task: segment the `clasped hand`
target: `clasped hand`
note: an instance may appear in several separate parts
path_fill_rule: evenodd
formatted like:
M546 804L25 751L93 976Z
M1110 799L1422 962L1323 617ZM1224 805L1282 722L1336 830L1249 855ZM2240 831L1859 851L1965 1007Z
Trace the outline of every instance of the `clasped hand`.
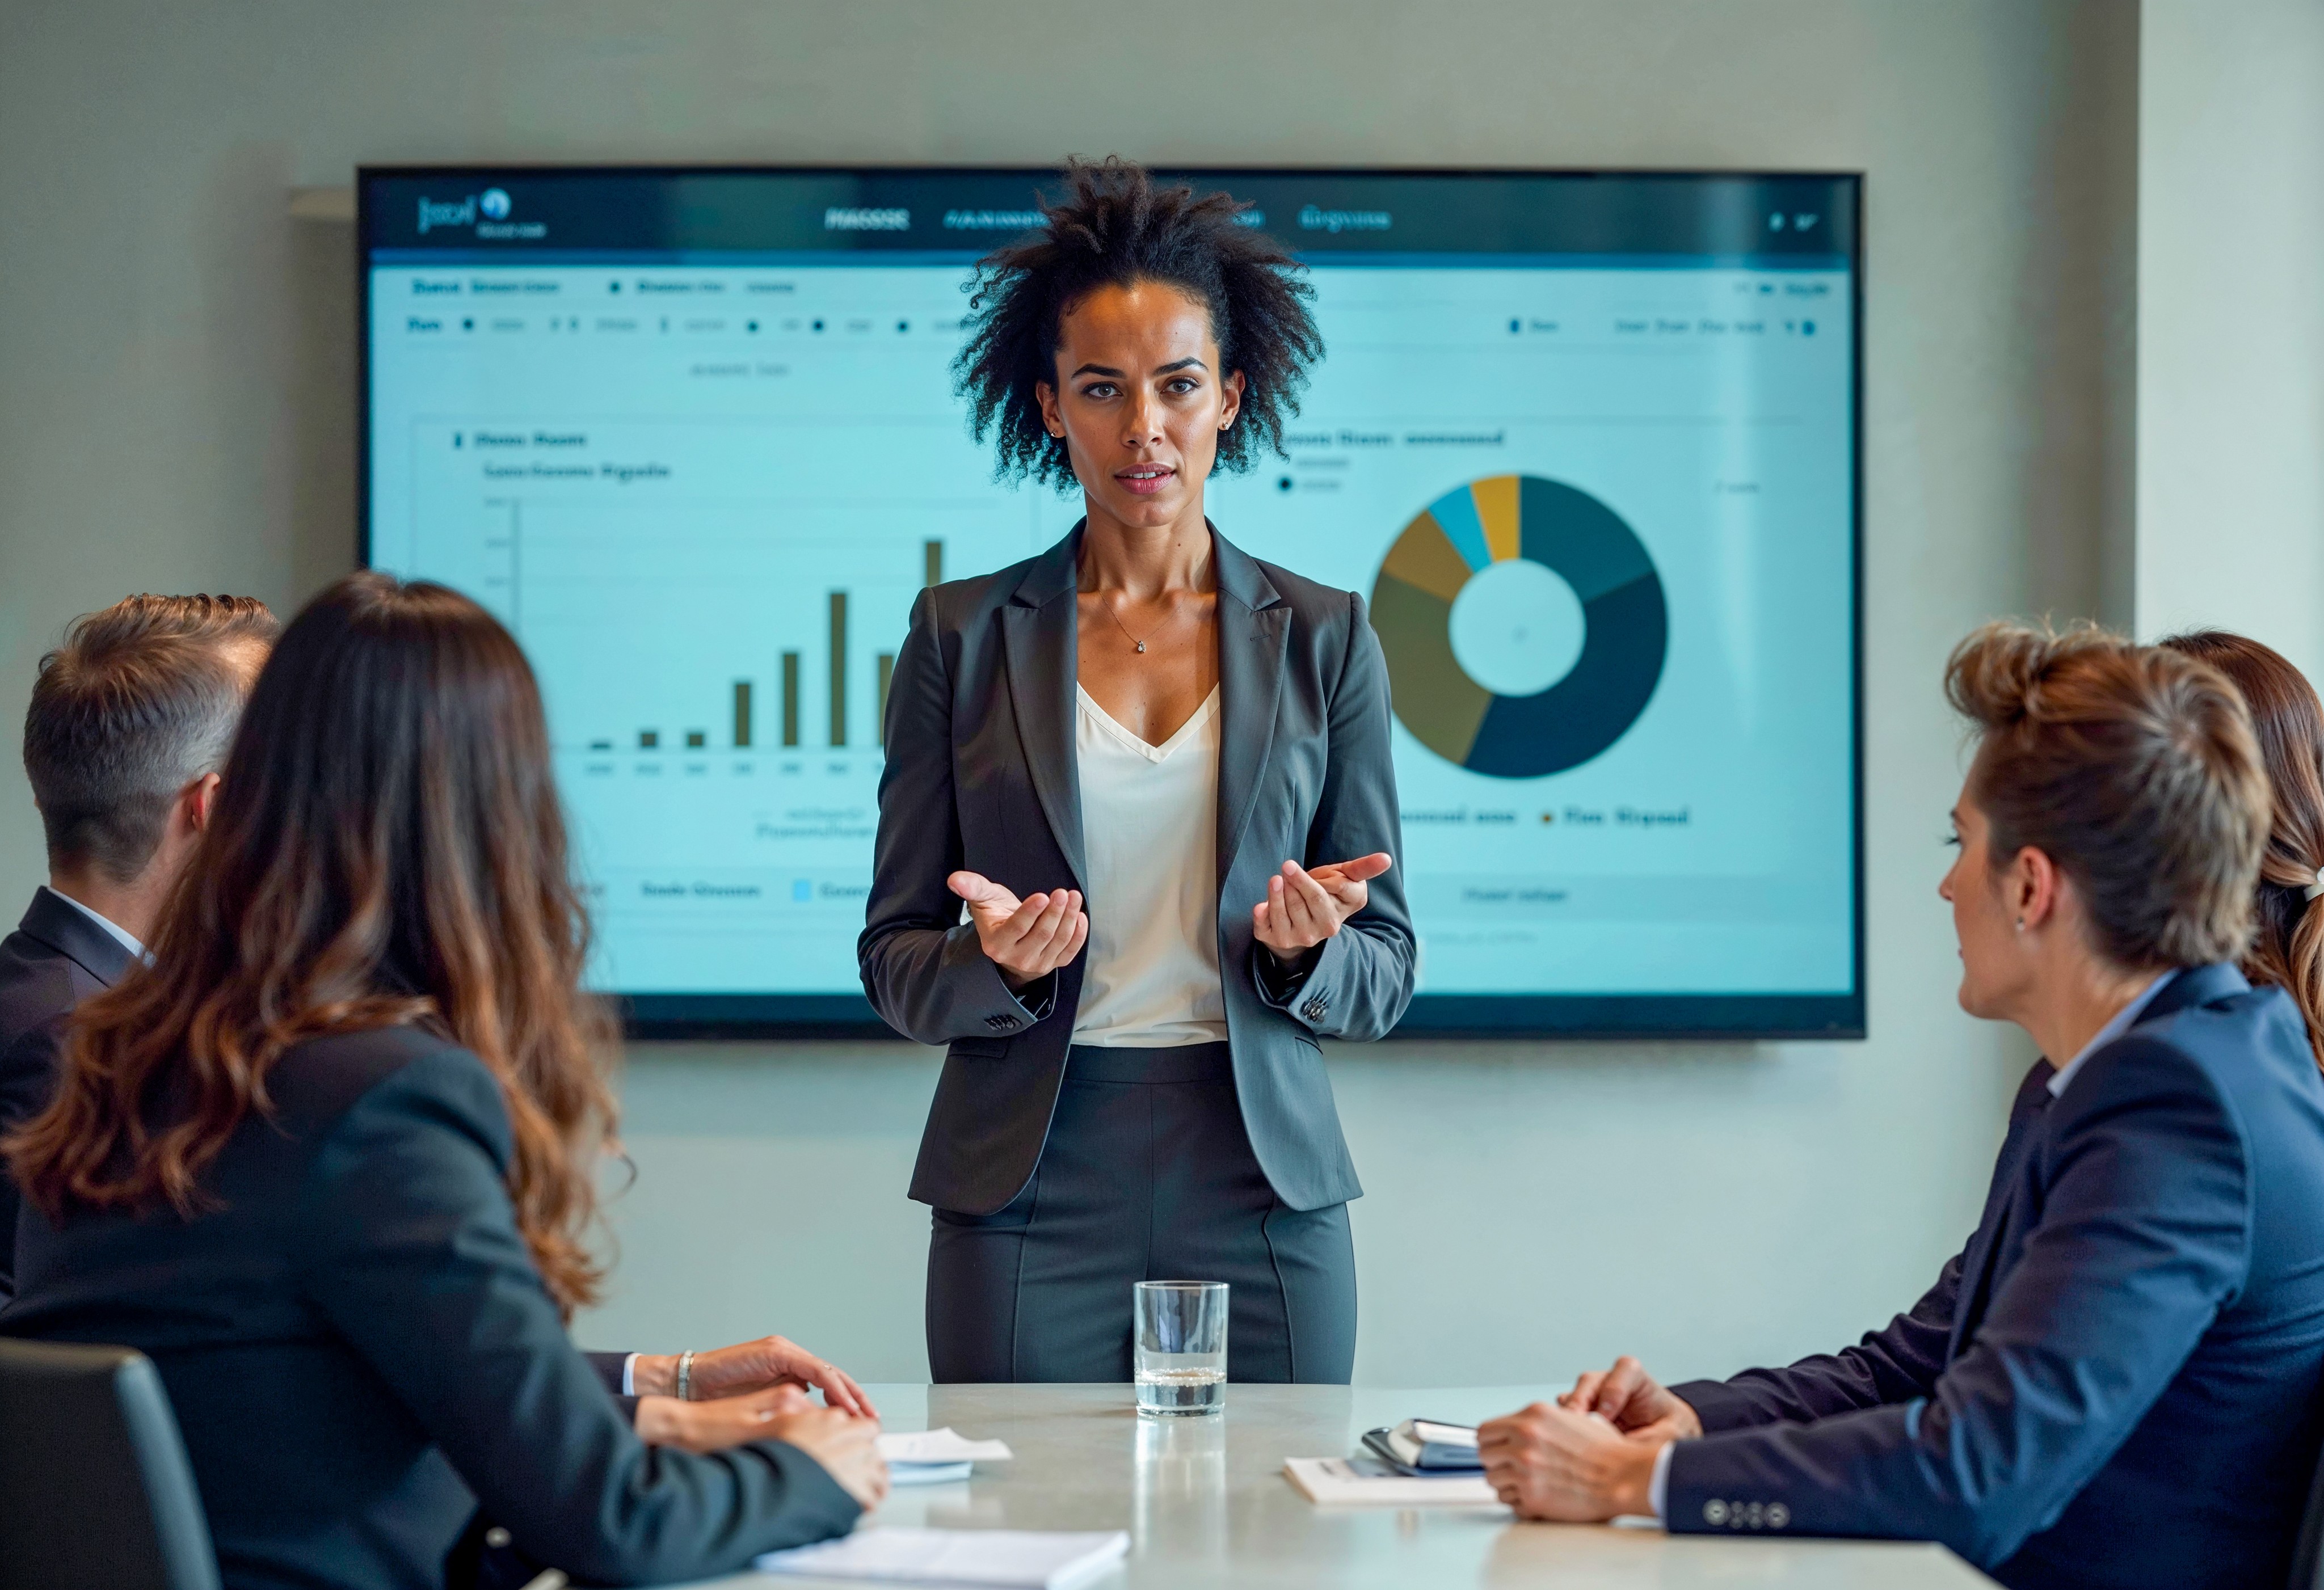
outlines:
M1553 1405L1539 1403L1479 1426L1479 1446L1487 1477L1500 1499L1524 1517L1573 1521L1600 1521L1620 1515L1649 1513L1652 1474L1659 1451L1672 1440L1701 1436L1703 1427L1692 1407L1648 1377L1637 1359L1625 1356L1607 1371L1586 1374Z
M761 1439L781 1440L807 1453L866 1510L877 1506L889 1492L889 1475L875 1445L880 1428L876 1410L853 1377L783 1337L773 1336L696 1355L689 1370L689 1401L676 1398L676 1357L641 1354L633 1367L633 1383L640 1393L635 1428L647 1443L705 1454ZM828 1406L817 1406L807 1393L808 1386L821 1390Z
M1020 899L1011 890L977 873L962 869L950 875L946 886L966 904L984 953L995 963L1013 990L1020 989L1074 960L1086 942L1089 924L1080 890L1041 890ZM1393 865L1390 855L1379 852L1308 869L1288 859L1268 882L1268 897L1252 907L1254 936L1280 960L1289 963L1339 933L1342 924L1369 903L1368 882Z

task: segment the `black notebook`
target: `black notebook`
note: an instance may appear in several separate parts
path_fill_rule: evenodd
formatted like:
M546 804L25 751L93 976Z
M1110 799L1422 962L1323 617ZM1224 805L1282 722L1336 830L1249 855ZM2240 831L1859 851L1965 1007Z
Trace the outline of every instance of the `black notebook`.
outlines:
M1401 1473L1414 1476L1480 1472L1481 1468L1474 1428L1413 1419L1394 1427L1383 1427L1366 1432L1362 1439L1369 1449Z

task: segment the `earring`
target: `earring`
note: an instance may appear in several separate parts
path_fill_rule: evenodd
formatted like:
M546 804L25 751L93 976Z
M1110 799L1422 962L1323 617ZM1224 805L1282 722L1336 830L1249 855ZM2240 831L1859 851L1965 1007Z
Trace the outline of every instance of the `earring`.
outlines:
M2015 926L2017 933L2022 933L2025 926L2025 920L2021 916L2015 920Z

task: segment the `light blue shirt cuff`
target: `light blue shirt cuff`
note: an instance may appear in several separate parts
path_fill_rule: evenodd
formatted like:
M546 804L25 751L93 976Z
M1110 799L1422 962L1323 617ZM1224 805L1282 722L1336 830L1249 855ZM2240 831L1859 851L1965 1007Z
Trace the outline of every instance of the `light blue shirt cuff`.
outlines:
M641 1354L632 1353L625 1357L622 1368L621 1390L623 1396L635 1396L634 1381L634 1369ZM1659 1514L1659 1505L1657 1502L1657 1512ZM1662 1472L1658 1468L1657 1476Z
M1657 1520L1666 1521L1666 1498L1670 1466L1676 1442L1673 1441L1665 1445L1657 1454L1650 1480L1648 1497L1651 1512Z

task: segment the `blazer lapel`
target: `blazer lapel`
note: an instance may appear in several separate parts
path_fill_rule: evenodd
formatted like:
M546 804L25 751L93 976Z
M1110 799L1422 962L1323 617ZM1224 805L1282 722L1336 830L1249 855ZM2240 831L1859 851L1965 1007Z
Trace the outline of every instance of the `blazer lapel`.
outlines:
M1045 817L1078 887L1087 890L1074 734L1077 650L1076 569L1080 524L1061 541L1035 561L1001 611L1005 657L1010 698L1026 764Z
M2057 1071L2045 1061L2034 1066L2018 1094L1983 1220L1966 1255L1947 1358L1956 1356L1981 1319L1990 1293L1991 1272L2023 1181L2024 1163L2053 1102L2047 1085ZM2183 968L2156 994L2129 1030L2135 1032L2146 1022L2247 991L2249 986L2237 968L2225 963ZM2084 1063L2103 1063L2103 1049Z
M1213 529L1213 547L1218 589L1218 632L1222 719L1218 804L1218 881L1224 890L1271 749L1288 635L1290 610L1257 563Z
M2047 1083L2057 1072L2047 1062L2037 1062L2020 1086L1981 1221L1965 1255L1947 1354L1948 1362L1959 1354L1969 1334L1981 1319L1989 1291L1990 1274L2000 1240L2020 1186L2024 1158L2044 1119L2051 1099Z

